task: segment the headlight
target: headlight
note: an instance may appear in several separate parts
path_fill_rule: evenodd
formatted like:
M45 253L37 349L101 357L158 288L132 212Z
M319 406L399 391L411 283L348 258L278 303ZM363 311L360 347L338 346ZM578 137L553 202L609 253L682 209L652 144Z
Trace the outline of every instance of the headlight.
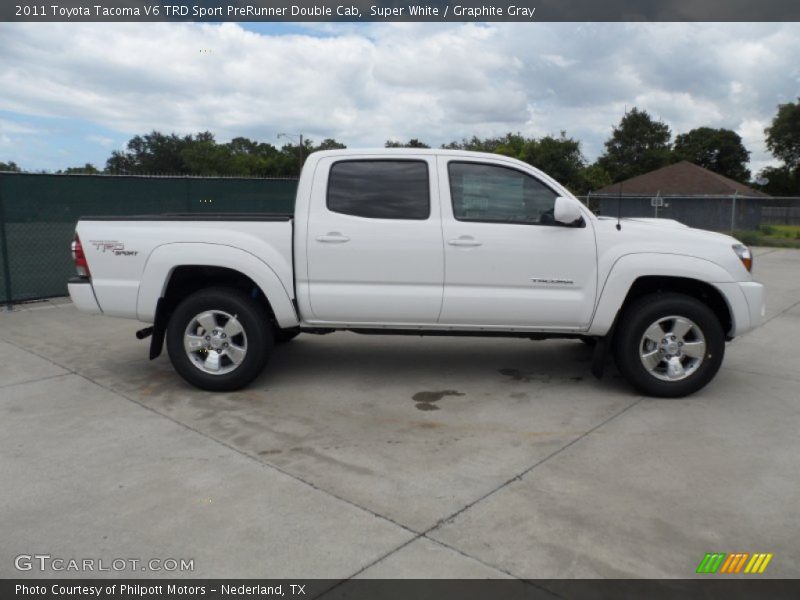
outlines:
M749 248L742 244L736 244L732 246L734 251L737 255L748 272L752 271L753 261L753 257L751 252Z

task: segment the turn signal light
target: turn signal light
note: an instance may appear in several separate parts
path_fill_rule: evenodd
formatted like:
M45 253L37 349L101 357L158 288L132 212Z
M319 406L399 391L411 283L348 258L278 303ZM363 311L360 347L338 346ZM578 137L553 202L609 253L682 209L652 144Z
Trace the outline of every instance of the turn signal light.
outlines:
M749 273L752 271L753 262L753 258L752 253L748 247L742 244L738 244L731 246Z

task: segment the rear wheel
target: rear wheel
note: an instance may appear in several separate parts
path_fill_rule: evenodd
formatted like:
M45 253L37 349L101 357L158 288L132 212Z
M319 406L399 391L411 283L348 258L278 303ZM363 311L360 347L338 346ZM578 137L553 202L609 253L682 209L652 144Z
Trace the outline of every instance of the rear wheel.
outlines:
M264 307L244 293L232 288L209 288L194 293L181 302L172 314L167 329L167 349L174 368L187 382L199 388L214 391L229 391L242 388L252 381L262 370L267 361L273 342L272 330Z
M715 376L723 359L725 347L724 333L720 322L708 306L694 298L680 294L669 293L649 295L638 299L624 310L614 342L614 349L617 366L628 381L642 393L658 397L682 397L695 392L705 386Z

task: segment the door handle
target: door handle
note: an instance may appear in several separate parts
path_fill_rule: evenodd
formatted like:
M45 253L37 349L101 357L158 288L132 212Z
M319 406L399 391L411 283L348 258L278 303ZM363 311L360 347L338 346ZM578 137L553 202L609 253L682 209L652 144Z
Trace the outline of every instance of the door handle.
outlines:
M474 247L481 246L482 242L476 240L470 236L462 236L455 239L448 240L448 244L453 246L468 247Z
M317 241L325 243L342 243L349 242L350 238L338 232L329 232L328 234L317 236L316 239Z

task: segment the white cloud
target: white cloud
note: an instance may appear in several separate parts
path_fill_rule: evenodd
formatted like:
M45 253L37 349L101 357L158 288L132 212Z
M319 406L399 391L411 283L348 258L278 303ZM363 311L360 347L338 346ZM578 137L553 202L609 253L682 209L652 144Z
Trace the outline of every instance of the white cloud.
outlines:
M577 60L565 58L565 57L558 54L543 54L542 57L544 60L556 66L564 68L569 67L574 65L578 62Z
M105 148L113 148L115 145L115 141L111 138L106 136L96 135L89 135L84 138L88 141L98 145Z
M776 104L794 99L800 77L800 26L796 24L421 24L417 23L311 26L327 35L259 35L234 24L0 24L0 110L20 114L91 122L123 137L155 129L185 133L209 129L222 140L241 135L275 143L278 131L301 132L316 139L334 137L352 146L381 145L385 139L416 137L435 144L475 134L485 136L517 131L531 135L566 132L582 140L587 157L594 158L626 107L639 106L668 123L676 134L701 125L736 128L752 152L753 167L772 160L763 144L763 128L775 113ZM90 139L95 144L113 143L106 134Z
M745 146L752 152L750 164L751 170L754 175L767 166L775 166L779 163L770 156L766 147L764 129L769 126L769 120L751 119L744 119L735 130L741 137Z
M0 118L0 132L6 134L10 133L17 134L35 135L43 132L40 129L23 122L12 121L12 120Z

